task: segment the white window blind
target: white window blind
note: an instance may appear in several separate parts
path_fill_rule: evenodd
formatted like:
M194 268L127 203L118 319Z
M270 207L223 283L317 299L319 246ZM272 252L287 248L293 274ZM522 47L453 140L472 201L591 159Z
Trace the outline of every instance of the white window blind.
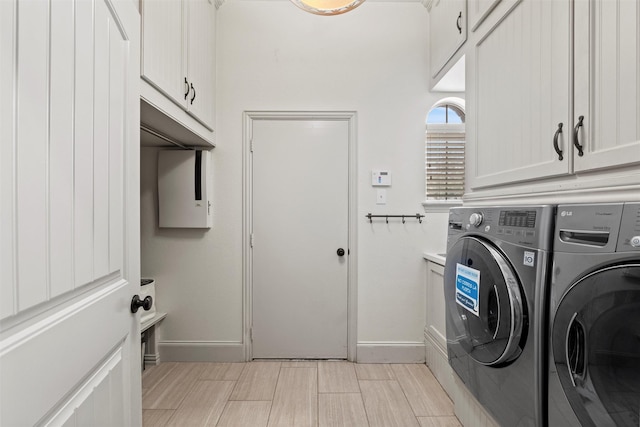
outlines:
M464 192L465 158L465 136L464 125L428 125L427 129L425 149L426 195L427 200L442 200L461 199Z

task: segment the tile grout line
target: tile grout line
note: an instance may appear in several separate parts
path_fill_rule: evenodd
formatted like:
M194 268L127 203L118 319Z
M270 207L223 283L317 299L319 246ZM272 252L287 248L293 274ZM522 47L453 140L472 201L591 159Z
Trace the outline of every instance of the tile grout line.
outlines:
M320 395L319 386L319 378L320 364L318 361L316 364L316 427L320 427L320 406L319 399Z
M217 427L220 423L222 419L224 414L228 407L230 402L231 402L228 397L227 399L224 406L219 418L214 427ZM235 390L235 384L233 388L231 391L232 393L234 388ZM231 396L231 393L230 392L229 397ZM237 384L237 381L236 382Z
M243 369L239 372L241 373L239 374L233 389L232 390L230 395L229 396L228 401L232 401L231 397L233 394L240 381L240 379L245 370L246 368L247 370L248 363L244 363Z
M267 419L267 423L266 427L268 427L271 420L271 417L275 400L275 396L278 386L280 382L282 370L282 362L279 362L279 366L278 375L272 396L271 397L271 403L269 411L269 415Z
M398 378L397 381L405 399L410 408L413 415L417 423L419 427L420 425L420 421L419 423L418 417L415 412L415 410L411 404L407 395L407 393L402 383ZM405 364L400 364L398 365L404 368L405 368ZM413 377L413 373L409 372L409 375ZM397 374L394 373L397 378ZM416 380L418 379L414 377Z
M230 397L232 392L237 382L237 381L227 380L221 379L223 380L220 380L198 379L194 384L195 385L198 381L215 382L233 382L234 384L226 398L224 405L221 412L220 413L216 422L216 426L218 425L221 419L225 409L226 408L229 401L229 397ZM205 426L209 425L210 420L213 415L213 411L211 410L208 415L204 425Z
M371 427L371 425L368 412L365 404L361 386L361 381L357 376L357 371L354 365L354 370L356 374L356 380L358 384L360 399L362 403L366 418L368 427Z
M153 387L147 389L147 393L145 394L148 394L153 390L160 385L163 380L177 367L177 364L174 364L161 378L156 381L156 384L153 385ZM144 397L144 393L143 392L142 397ZM160 365L157 365L153 367L156 367Z

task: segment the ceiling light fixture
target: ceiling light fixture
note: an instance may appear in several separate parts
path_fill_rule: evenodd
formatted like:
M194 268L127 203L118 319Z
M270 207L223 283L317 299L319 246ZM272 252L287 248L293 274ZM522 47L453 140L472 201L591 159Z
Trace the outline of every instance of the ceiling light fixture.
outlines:
M366 0L290 0L298 7L308 12L319 15L336 15L345 13L357 7Z

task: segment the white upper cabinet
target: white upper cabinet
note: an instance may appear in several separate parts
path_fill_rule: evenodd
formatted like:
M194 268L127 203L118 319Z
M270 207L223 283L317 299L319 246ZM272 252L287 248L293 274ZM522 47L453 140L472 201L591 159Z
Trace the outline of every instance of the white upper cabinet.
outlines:
M523 0L510 10L499 24L490 29L475 45L471 54L474 59L469 61L468 101L474 101L467 118L469 148L472 155L469 159L475 167L475 176L471 177L473 187L480 187L569 173L569 161L565 153L562 160L554 147L555 134L562 123L562 130L557 139L558 151L566 152L569 132L569 25L569 1L551 1Z
M142 78L210 131L214 129L215 37L215 6L207 0L159 1L155 0L142 0ZM174 119L184 122L178 113ZM149 103L158 104L153 98ZM183 124L190 128L189 122Z
M583 156L578 155L576 147L574 155L574 168L576 172L640 163L640 3L636 0L598 1L582 1L575 2L575 98L573 120L575 126L579 125L582 116L582 126L578 128L577 143L583 147Z
M465 42L467 37L466 12L466 0L434 0L431 5L429 12L430 35L430 65L431 77L436 77L445 67L449 61Z
M640 109L639 58L640 44L638 34L640 16L637 0L576 1L574 13L569 0L540 1L536 0L502 0L484 19L473 34L467 54L467 139L469 143L468 172L469 189L480 194L487 189L509 185L512 193L526 194L538 191L544 186L546 190L566 190L572 188L592 188L611 184L597 179L593 172L598 170L598 178L615 169L619 176L627 166L640 162ZM575 178L587 172L592 174L578 183ZM530 185L534 180L538 187Z

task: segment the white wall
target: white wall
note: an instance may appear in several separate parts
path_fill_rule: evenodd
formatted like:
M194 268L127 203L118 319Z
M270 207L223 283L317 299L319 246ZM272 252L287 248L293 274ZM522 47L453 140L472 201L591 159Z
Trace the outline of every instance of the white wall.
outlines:
M157 279L158 308L170 312L161 329L162 350L184 344L175 341L191 341L201 347L222 347L242 342L242 112L249 110L355 110L358 115L358 326L359 360L383 359L397 353L384 351L387 346L417 350L422 346L425 314L424 251L442 252L446 238L446 214L430 214L421 225L415 220L368 223L367 212L397 214L422 212L424 193L424 120L429 109L440 96L428 94L427 11L419 2L367 2L354 11L339 16L321 17L303 12L287 1L227 1L217 12L217 106L216 147L213 152L214 168L214 226L210 231L158 230L155 197L155 149L143 149L142 172L142 274ZM375 168L389 169L393 175L393 186L387 190L387 206L375 205L375 189L370 186L370 171ZM231 357L212 350L199 357L205 359Z

